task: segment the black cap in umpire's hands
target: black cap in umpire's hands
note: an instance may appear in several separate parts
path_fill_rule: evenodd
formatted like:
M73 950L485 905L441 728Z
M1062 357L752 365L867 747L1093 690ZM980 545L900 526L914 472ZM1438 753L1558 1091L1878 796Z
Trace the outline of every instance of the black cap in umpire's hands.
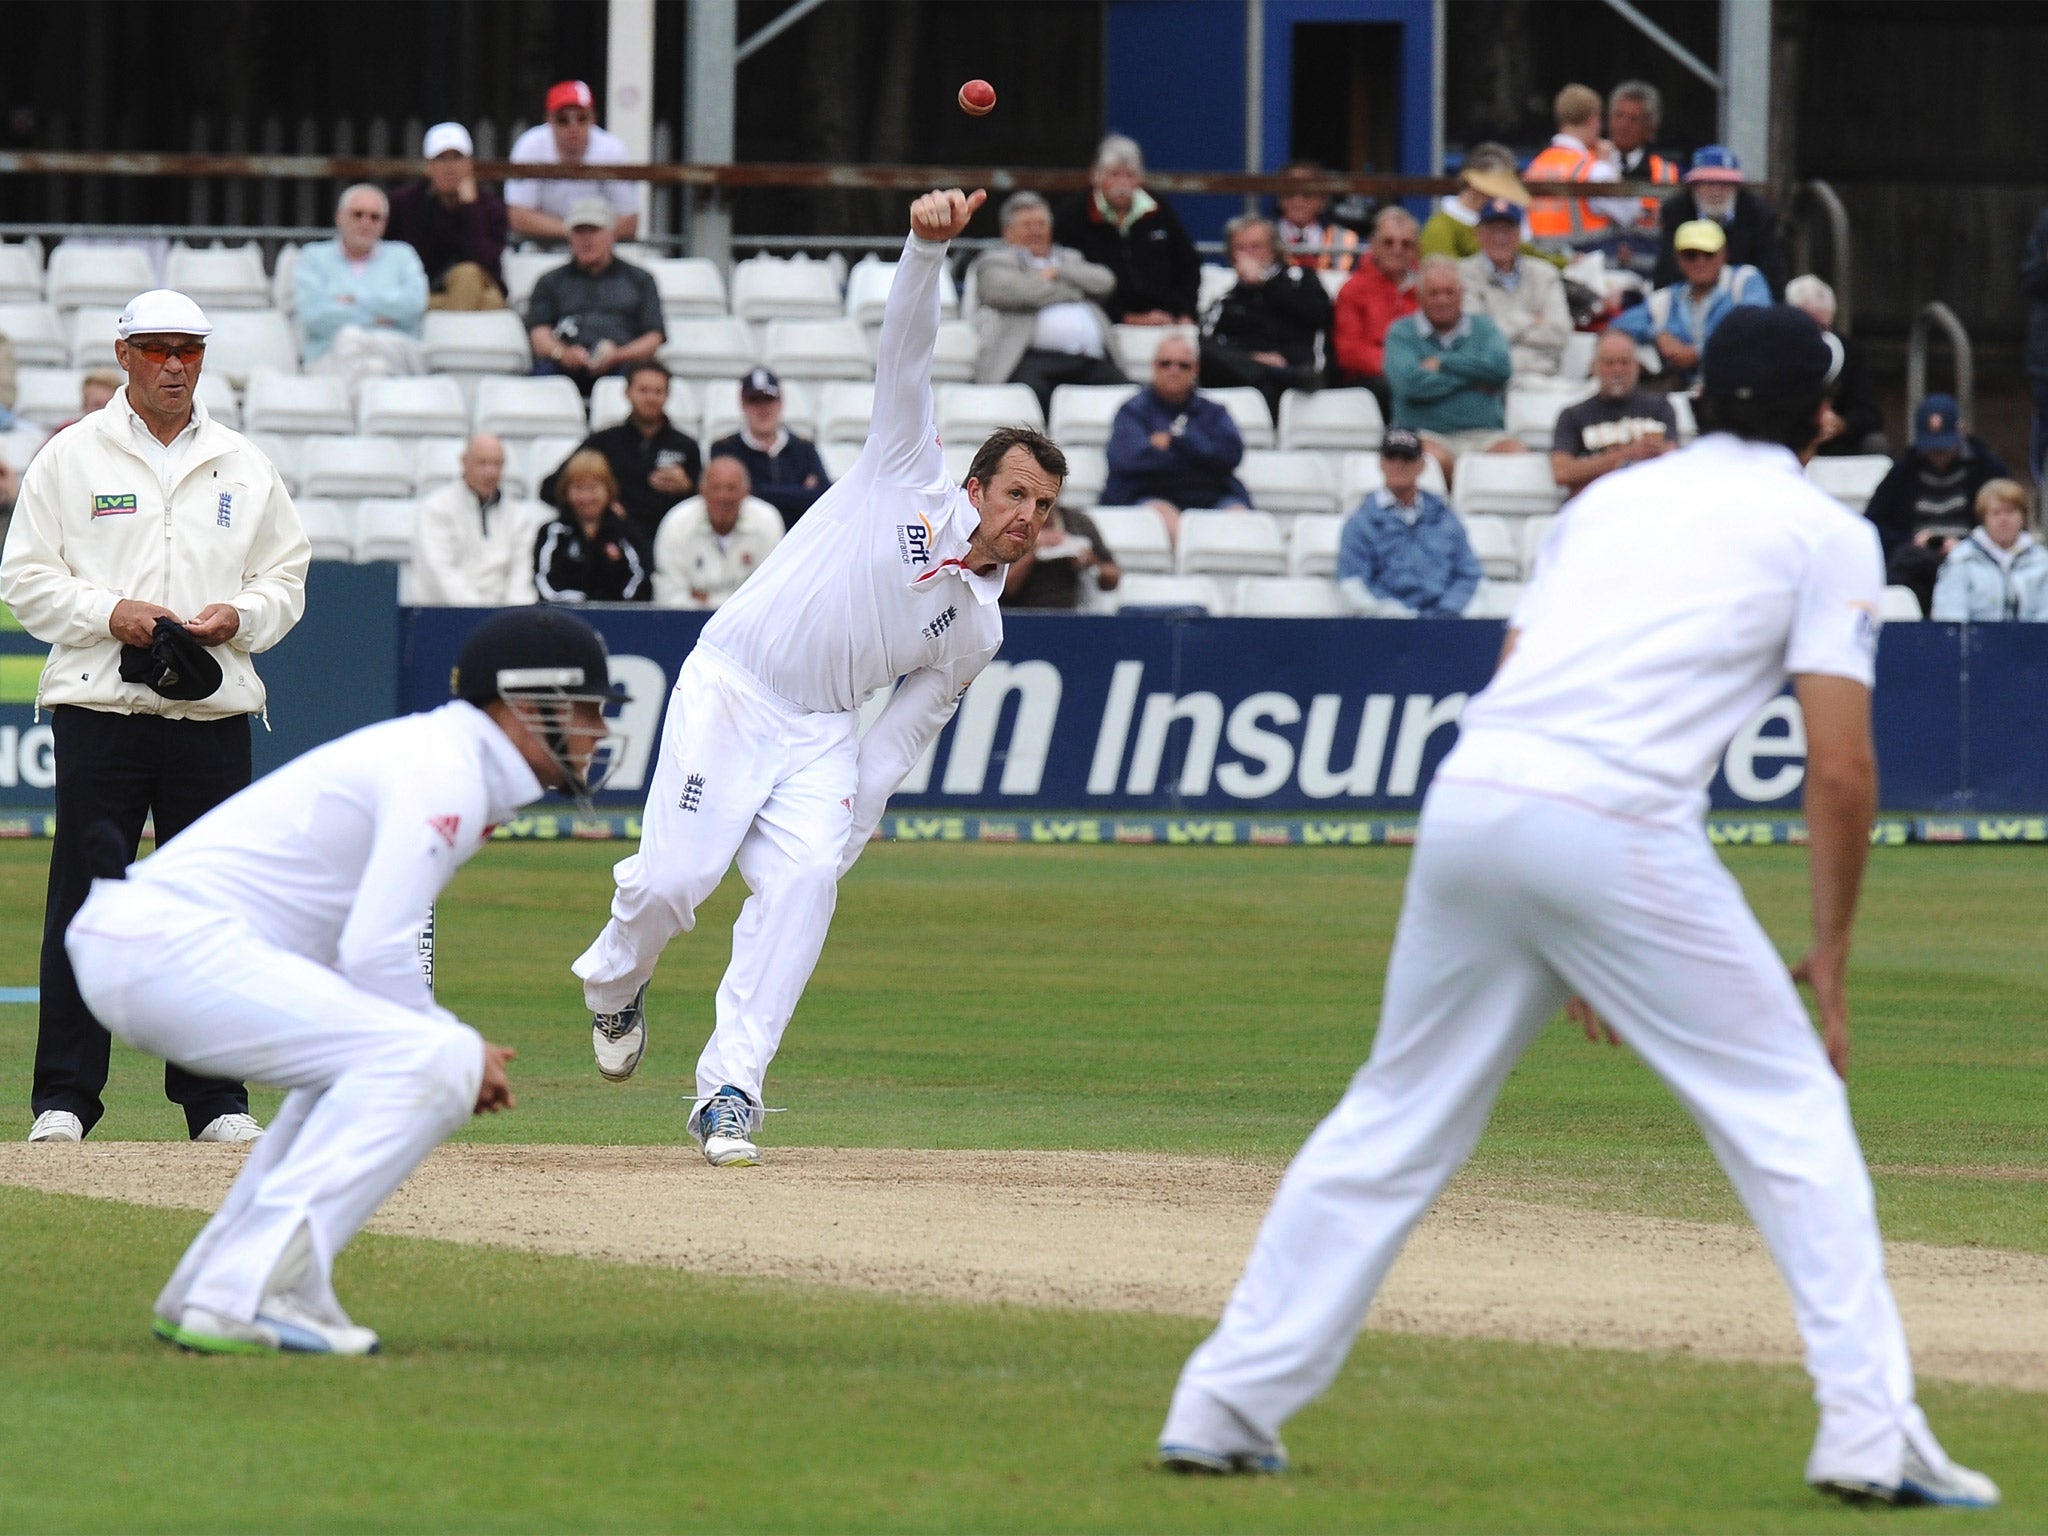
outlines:
M144 684L164 698L189 701L208 698L220 688L224 677L221 667L202 644L172 618L158 617L155 622L152 643L147 647L123 645L119 672L124 681Z

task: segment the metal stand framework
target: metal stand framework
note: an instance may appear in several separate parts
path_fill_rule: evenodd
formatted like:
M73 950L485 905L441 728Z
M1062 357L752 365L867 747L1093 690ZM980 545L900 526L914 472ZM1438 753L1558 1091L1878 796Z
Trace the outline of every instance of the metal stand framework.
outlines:
M1720 102L1719 127L1722 142L1734 151L1748 174L1759 182L1769 181L1772 0L1721 0L1719 70L1711 67L1628 0L1604 0L1609 7L1717 93Z

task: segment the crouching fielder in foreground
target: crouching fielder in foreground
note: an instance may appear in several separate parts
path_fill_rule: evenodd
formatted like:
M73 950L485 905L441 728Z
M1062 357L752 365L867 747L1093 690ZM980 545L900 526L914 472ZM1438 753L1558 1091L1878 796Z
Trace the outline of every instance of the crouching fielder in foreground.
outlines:
M1182 1470L1280 1470L1279 1427L1329 1384L1408 1233L1473 1149L1508 1071L1557 1008L1635 1049L1699 1123L1789 1285L1821 1416L1806 1480L1849 1497L1976 1506L1996 1504L1996 1486L1946 1457L1917 1406L1906 1340L1886 1278L1873 1198L1842 1083L1850 1051L1844 975L1877 787L1868 721L1883 567L1871 526L1810 485L1801 473L1841 351L1799 310L1739 309L1717 328L1704 353L1700 441L1688 450L1600 479L1567 507L1543 549L1494 680L1472 703L1426 798L1370 1060L1289 1169L1218 1329L1186 1363L1160 1439L1161 1460ZM1790 975L1702 832L1709 780L1733 735L1791 676L1805 717L1814 948ZM1823 1028L1816 1038L1793 984L1811 985Z
M954 190L923 195L911 207L911 230L885 306L870 434L856 463L801 519L750 580L711 619L684 664L668 707L637 854L617 864L610 922L572 968L584 985L599 1070L612 1081L631 1076L645 1049L644 991L661 953L736 862L751 892L734 929L731 961L716 995L714 1033L699 1059L689 1130L713 1165L753 1165L764 1077L825 941L840 878L855 861L893 793L1002 643L998 603L1007 566L1031 549L1060 492L1067 464L1049 439L1024 427L998 430L977 451L963 487L947 483L930 382L946 243L962 232L986 194ZM858 712L870 695L903 679L866 738L857 742Z
M351 1322L330 1286L334 1257L404 1178L472 1113L512 1107L505 1063L512 1057L432 1001L416 946L433 901L497 823L551 787L584 796L592 756L607 734L608 665L602 641L580 618L528 609L485 620L462 648L453 701L433 711L373 725L302 756L222 804L121 880L98 880L65 938L84 998L112 1033L133 1046L206 1075L281 1084L290 1091L216 1215L199 1234L154 1305L160 1337L205 1352L375 1353L378 1335Z

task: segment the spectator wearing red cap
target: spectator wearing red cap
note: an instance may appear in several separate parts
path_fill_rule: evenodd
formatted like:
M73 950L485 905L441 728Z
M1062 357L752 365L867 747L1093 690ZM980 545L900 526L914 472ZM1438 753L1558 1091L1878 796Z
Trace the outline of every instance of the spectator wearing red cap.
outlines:
M1682 276L1673 239L1682 224L1705 218L1722 226L1726 239L1729 266L1754 266L1763 276L1774 302L1784 297L1786 274L1778 215L1768 202L1742 185L1744 178L1738 157L1723 145L1706 145L1696 152L1681 189L1664 200L1660 216L1661 248L1652 283L1661 289L1677 282Z
M510 161L520 164L630 164L634 160L623 140L594 123L594 98L586 82L571 80L556 83L546 95L547 120L521 134L512 147ZM601 194L614 209L613 236L628 241L637 234L643 183L526 179L506 183L505 196L512 232L522 236L547 239L566 239L566 216L574 203Z

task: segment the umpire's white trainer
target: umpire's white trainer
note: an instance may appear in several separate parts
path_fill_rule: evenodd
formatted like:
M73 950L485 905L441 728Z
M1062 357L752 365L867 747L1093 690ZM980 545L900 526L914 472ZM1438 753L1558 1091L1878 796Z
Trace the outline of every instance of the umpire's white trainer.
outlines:
M1986 1475L1948 1460L1940 1468L1932 1464L1909 1442L1904 1453L1898 1485L1890 1486L1849 1478L1823 1479L1817 1487L1852 1501L1874 1501L1899 1505L1930 1505L1961 1508L1988 1509L1998 1507L2003 1498L1997 1484Z
M154 1327L157 1335L193 1353L232 1354L275 1352L363 1356L379 1353L381 1341L373 1330L351 1324L335 1324L313 1317L286 1295L265 1297L262 1310L252 1322L242 1322L199 1307L185 1307L176 1326L159 1319Z
M27 1137L27 1142L81 1142L84 1138L84 1126L81 1118L72 1112L57 1110L43 1111L37 1116Z
M208 1123L191 1139L196 1142L235 1144L248 1144L260 1139L264 1133L264 1128L254 1117L246 1113L229 1113L216 1117Z
M644 1010L646 987L644 983L630 1004L616 1013L593 1013L592 1042L597 1065L601 1075L608 1081L621 1082L633 1076L645 1052L647 1041Z
M1279 1439L1259 1431L1227 1406L1196 1389L1183 1386L1176 1391L1158 1446L1158 1462L1166 1469L1182 1473L1233 1474L1277 1474L1287 1471L1289 1457Z
M749 1095L735 1086L728 1085L720 1088L714 1097L697 1102L687 1125L688 1131L698 1142L708 1162L715 1166L756 1166L760 1160L759 1150L750 1138L757 1107Z

